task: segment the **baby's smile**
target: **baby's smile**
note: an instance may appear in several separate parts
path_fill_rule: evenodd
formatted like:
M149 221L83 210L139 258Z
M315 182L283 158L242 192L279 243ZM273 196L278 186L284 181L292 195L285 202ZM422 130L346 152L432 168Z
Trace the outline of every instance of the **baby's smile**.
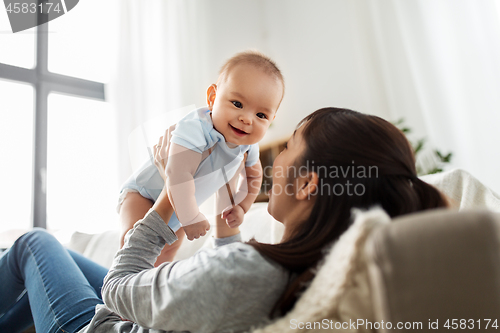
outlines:
M246 132L235 127L230 124L229 124L234 133L239 136L242 137L246 135L248 135L250 134Z

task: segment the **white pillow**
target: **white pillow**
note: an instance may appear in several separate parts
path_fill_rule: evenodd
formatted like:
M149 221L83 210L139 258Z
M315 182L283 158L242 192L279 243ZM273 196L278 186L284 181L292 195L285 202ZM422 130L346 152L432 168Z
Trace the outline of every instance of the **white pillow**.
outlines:
M466 171L459 169L455 169L449 171L431 175L422 176L421 179L428 183L433 185L440 190L451 199L453 204L460 210L469 209L488 209L493 211L500 212L500 196L482 183L476 178Z

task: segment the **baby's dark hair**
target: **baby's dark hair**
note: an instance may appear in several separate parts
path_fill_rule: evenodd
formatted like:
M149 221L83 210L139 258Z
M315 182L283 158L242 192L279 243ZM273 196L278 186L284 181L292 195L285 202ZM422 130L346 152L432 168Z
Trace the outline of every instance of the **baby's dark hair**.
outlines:
M220 70L219 74L219 78L217 82L219 85L219 82L224 82L231 70L238 65L244 64L248 64L252 65L270 75L273 76L281 82L283 89L283 95L284 93L284 79L282 74L280 70L277 66L275 62L265 55L257 51L252 50L249 50L238 53L226 61Z

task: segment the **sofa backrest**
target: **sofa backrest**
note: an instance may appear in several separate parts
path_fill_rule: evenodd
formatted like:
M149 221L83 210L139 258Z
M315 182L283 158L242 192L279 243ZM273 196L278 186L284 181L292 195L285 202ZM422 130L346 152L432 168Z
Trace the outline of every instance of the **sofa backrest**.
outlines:
M500 214L484 211L454 212L443 210L435 210L411 215L396 219L391 223L376 230L367 242L365 249L376 321L391 322L392 329L382 328L376 331L384 332L407 331L450 331L452 327L460 329L465 327L474 331L484 330L490 318L489 329L496 330L493 326L495 319L500 318ZM400 329L394 326L400 322L407 326ZM423 327L415 327L419 322Z

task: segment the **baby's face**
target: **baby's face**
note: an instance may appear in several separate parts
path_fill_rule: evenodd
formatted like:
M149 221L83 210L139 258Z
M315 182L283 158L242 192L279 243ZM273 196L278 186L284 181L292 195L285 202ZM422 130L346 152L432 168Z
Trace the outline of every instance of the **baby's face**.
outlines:
M217 88L214 84L208 89L207 96L209 108L212 112L213 127L224 136L227 142L239 145L250 145L259 142L263 137L275 116L277 110L282 98L283 90L281 82L271 75L266 73L252 65L242 64L232 69L221 84Z

